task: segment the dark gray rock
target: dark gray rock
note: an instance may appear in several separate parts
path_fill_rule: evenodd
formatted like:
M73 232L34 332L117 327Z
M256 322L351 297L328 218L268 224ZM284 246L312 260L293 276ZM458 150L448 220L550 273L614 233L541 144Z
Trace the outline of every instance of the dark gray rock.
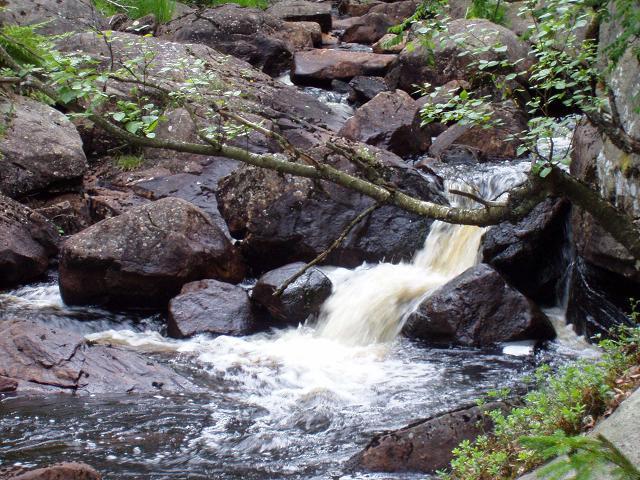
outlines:
M349 99L353 102L358 103L365 103L372 99L381 92L388 91L389 89L384 78L383 77L361 76L353 78L349 83L353 93L351 94Z
M4 359L0 365L0 375L17 382L16 392L29 393L65 392L81 394L150 392L165 391L199 391L197 387L188 380L148 357L129 350L103 345L89 345L80 334L63 328L53 327L37 321L13 319L4 321L0 324L0 357Z
M275 318L278 325L297 325L304 322L309 316L316 315L324 301L330 296L332 289L332 284L328 277L319 269L315 267L310 268L299 278L285 289L281 295L276 297L272 294L285 283L284 282L306 265L302 261L279 268L263 275L254 287L251 297L253 301L267 309L271 315Z
M501 342L531 339L546 340L555 338L555 331L550 321L537 305L506 283L499 273L486 264L480 264L467 270L431 294L408 320L402 332L413 338L419 338L431 344L452 344L470 346L486 346Z
M305 21L314 22L319 24L323 32L328 33L331 29L332 22L331 11L331 2L313 2L305 0L284 0L274 4L267 9L266 13L280 19L291 22L296 22Z
M121 308L165 308L168 301L177 294L185 283L205 278L215 278L231 281L239 281L244 276L244 266L234 248L222 231L213 224L209 216L193 205L181 199L170 197L134 208L123 214L100 222L66 240L61 251L60 260L60 290L67 304L103 304Z
M514 224L505 222L490 228L483 238L482 249L483 261L494 267L508 282L530 298L540 303L551 305L556 303L558 298L558 284L568 268L568 260L564 253L567 241L566 232L569 209L569 203L563 200L549 199L537 205L526 217Z
M316 184L309 180L251 167L244 167L222 180L218 194L218 204L233 236L242 239L241 248L249 264L259 273L296 261L310 261L326 249L358 214L372 204L372 200L342 187L323 181ZM432 221L427 218L407 213L393 206L383 206L353 228L344 241L326 259L326 264L353 267L365 261L397 261L409 259L422 246ZM403 186L403 190L420 198L440 203L447 202L441 195L441 182L435 175L424 177L393 154L370 147L369 151L380 163L380 170L390 181ZM342 158L332 155L328 152L317 152L333 165L346 171L353 171L353 166Z
M48 268L50 258L57 253L60 238L56 229L46 218L27 207L7 197L0 195L0 288L12 287L18 284L32 280L43 274Z
M4 25L10 24L25 25L41 24L36 32L46 35L57 35L75 31L101 30L107 27L107 21L95 8L92 1L88 0L4 0L0 12L0 22Z
M271 75L276 75L288 68L292 53L285 42L277 37L277 33L282 27L283 21L258 9L240 7L234 3L222 5L218 7L195 11L165 24L159 30L159 35L170 40L186 43L197 43L206 45L226 54L234 56L243 60Z
M65 190L78 185L83 174L88 167L80 136L72 123L63 114L49 106L24 96L11 96L0 99L0 120L3 126L3 132L0 138L0 193L16 198L29 194L58 189Z
M169 304L168 335L177 338L183 338L203 333L219 335L246 335L254 329L254 319L248 294L245 290L238 286L210 279L188 283L184 286L179 295L172 299Z

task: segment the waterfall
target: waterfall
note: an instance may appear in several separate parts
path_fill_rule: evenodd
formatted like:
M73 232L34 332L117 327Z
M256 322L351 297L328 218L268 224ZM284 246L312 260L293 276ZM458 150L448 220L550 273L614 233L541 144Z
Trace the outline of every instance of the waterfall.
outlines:
M351 345L362 345L392 341L400 332L406 319L430 293L478 262L478 253L482 236L486 229L481 227L447 224L436 220L432 225L422 249L416 253L411 263L390 264L386 263L360 268L335 286L332 295L323 305L317 329L317 335ZM472 171L460 172L450 166L444 173L446 194L451 205L466 208L480 208L472 199L448 193L454 189L473 193L489 200L504 199L505 192L525 179L526 163L474 166Z

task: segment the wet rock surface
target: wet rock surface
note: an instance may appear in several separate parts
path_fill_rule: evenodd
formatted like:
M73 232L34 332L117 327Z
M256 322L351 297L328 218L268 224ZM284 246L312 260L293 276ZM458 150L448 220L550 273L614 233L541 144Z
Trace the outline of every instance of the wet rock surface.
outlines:
M308 22L314 22L320 25L322 32L326 33L330 31L332 23L331 10L331 2L314 2L303 0L284 0L274 4L267 9L266 13L286 21L293 22L307 21Z
M486 346L501 342L532 339L537 340L546 340L555 338L555 331L550 321L537 305L506 283L499 273L486 264L481 264L469 269L440 288L424 300L416 312L410 316L403 330L405 334L413 338L418 338L432 344L445 345Z
M483 412L504 407L504 404L490 403L481 408L476 406L464 408L419 421L401 429L383 433L374 437L366 448L349 461L354 469L378 472L404 472L409 471L431 473L447 467L453 457L452 450L465 440L471 441L492 428L491 419Z
M555 304L558 297L557 285L568 268L568 259L564 258L566 237L566 226L569 210L569 203L563 200L549 199L536 206L525 218L514 224L505 222L490 228L483 238L482 251L483 261L494 267L508 282L533 300L549 305Z
M382 92L389 90L389 89L383 77L367 76L359 76L353 78L348 84L351 90L349 97L351 101L359 103L365 103L372 99L377 95Z
M0 139L0 192L13 198L52 189L67 189L78 184L87 167L82 141L76 129L66 116L45 104L23 96L2 97L0 104L0 118L4 131ZM32 141L35 137L43 141Z
M212 223L210 217L193 205L181 199L170 197L129 210L122 215L102 221L66 240L62 248L60 258L60 288L65 302L72 304L106 304L121 308L164 308L169 299L176 295L185 283L204 278L217 278L230 281L238 281L243 278L244 265L223 232Z
M235 238L242 238L241 248L249 264L259 273L296 261L310 261L326 249L353 219L372 204L371 199L327 182L321 182L317 185L307 179L293 177L251 167L244 167L222 180L218 194L218 206ZM411 258L416 250L421 247L432 223L429 219L404 212L393 206L382 206L352 229L340 246L327 257L326 264L354 267L365 261L397 261ZM433 175L425 177L393 155L370 147L373 154L377 155L390 181L402 185L404 190L413 193L419 197L437 202L446 202L440 193L439 179ZM353 166L338 158L327 156L328 161L346 171L353 171Z
M364 52L353 52L330 49L321 49L295 53L292 74L292 79L298 83L327 83L335 79L348 80L358 75L377 76L384 75L395 58L395 55L379 54Z
M121 393L199 390L192 383L149 357L129 350L102 345L89 345L80 334L61 327L49 326L36 320L5 320L0 325L0 351L3 361L0 365L0 375L17 383L16 392L44 393L63 392L80 394Z
M172 299L169 304L168 333L175 338L182 338L204 333L218 335L245 335L251 333L254 328L254 316L248 294L244 289L238 286L214 280L208 279L189 283L184 286L179 295Z
M85 0L66 0L62 2L55 0L4 0L3 8L0 12L0 20L3 24L32 25L38 24L37 33L48 35L56 35L74 31L86 31L92 29L100 30L106 27L108 22L97 10L91 1Z
M332 284L326 274L316 267L311 267L302 276L292 283L278 296L273 295L287 280L306 265L302 262L297 262L271 271L260 277L252 292L251 299L258 304L267 309L274 319L276 324L280 326L289 325L295 326L307 320L310 316L317 315L322 304L331 294Z
M427 133L414 123L414 118L419 106L408 94L401 90L397 90L393 92L381 92L357 110L355 114L345 124L340 133L344 137L362 142L389 150L401 156L406 156L426 151L431 139Z
M57 253L60 240L57 230L46 218L27 207L7 197L0 195L0 288L6 288L35 279L44 273L49 265L49 259Z
M101 480L102 476L92 467L84 463L68 462L58 464L49 466L28 471L7 477L7 480Z
M232 3L213 8L204 9L178 18L162 26L159 31L159 36L173 41L206 45L218 51L241 59L271 75L275 75L287 69L292 53L286 43L275 35L282 27L282 20L258 9L243 8Z

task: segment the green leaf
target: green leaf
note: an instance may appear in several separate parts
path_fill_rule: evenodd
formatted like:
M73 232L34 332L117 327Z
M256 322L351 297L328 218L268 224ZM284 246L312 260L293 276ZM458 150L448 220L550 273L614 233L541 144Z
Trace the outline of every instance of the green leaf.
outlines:
M125 124L125 129L130 133L135 134L144 126L143 122L139 121L131 121Z
M117 112L112 115L112 116L115 121L120 122L125 119L126 115L124 112Z
M543 178L545 178L551 173L552 169L551 167L545 167L540 173L540 177Z

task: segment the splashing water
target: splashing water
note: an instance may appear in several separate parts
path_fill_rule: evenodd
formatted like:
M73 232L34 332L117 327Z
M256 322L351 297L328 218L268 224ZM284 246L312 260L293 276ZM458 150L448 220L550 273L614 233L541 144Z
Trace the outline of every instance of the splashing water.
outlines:
M384 263L369 268L355 271L351 277L337 285L332 295L323 306L317 332L320 337L328 338L352 345L366 345L372 343L392 341L399 334L407 317L412 313L426 296L476 263L482 236L486 229L473 226L453 225L435 220L423 248L418 252L411 263L392 264ZM508 190L524 179L525 163L506 166L487 166L459 176L447 171L445 186L447 191L455 189L477 194L485 199L494 200L501 197ZM469 208L478 208L470 198L448 194L451 206Z

